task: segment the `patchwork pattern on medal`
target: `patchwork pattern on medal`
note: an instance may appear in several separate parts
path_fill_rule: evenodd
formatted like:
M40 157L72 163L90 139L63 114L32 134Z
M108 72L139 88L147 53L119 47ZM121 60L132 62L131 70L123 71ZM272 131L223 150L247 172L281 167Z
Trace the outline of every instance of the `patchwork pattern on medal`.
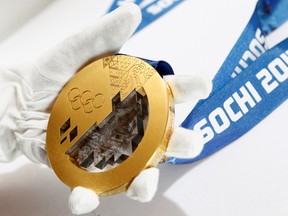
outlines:
M92 170L96 168L101 169L114 167L127 159L135 150L143 137L148 120L148 103L147 96L143 94L144 90L140 93L134 90L122 101L121 101L119 92L112 100L113 111L98 125L94 123L87 131L66 153L72 157L79 166L89 170Z
M103 60L103 68L108 68L110 75L110 85L112 89L112 96L113 96L120 91L120 95L121 99L126 97L133 89L139 90L155 73L155 70L149 66L139 59L127 56L117 55L115 56L105 57Z

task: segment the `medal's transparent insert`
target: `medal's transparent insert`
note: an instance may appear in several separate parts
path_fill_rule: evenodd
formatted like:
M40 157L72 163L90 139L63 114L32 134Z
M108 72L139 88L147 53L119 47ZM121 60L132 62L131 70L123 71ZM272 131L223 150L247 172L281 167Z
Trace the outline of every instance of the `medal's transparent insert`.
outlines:
M122 102L120 99L120 92L112 99L112 106L113 110L99 125L95 124L90 127L87 131L66 153L70 156L71 160L83 169L95 172L107 170L115 167L127 159L134 152L144 135L148 120L149 112L148 99L142 87L140 92L133 90Z

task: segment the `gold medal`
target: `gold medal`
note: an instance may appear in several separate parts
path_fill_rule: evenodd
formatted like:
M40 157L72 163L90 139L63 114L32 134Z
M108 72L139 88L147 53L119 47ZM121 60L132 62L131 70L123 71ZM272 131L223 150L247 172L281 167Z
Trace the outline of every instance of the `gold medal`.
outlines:
M51 165L56 174L63 182L72 188L80 186L94 190L99 196L110 195L125 191L134 178L143 170L157 165L162 159L172 133L174 120L174 107L172 94L169 87L154 68L144 61L138 58L124 55L116 55L103 58L92 63L80 71L66 84L56 100L52 110L47 131L47 143L46 148Z

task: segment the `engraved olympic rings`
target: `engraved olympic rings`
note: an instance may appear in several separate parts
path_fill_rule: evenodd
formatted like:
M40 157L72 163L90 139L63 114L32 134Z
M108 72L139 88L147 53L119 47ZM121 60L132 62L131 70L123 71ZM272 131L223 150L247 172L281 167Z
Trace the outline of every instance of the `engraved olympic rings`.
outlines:
M71 105L71 108L74 110L78 110L82 108L85 114L86 113L90 113L97 109L101 108L105 102L105 98L103 94L102 93L98 93L94 95L93 94L90 90L86 90L82 92L81 92L79 88L72 88L69 92L67 96L68 99Z

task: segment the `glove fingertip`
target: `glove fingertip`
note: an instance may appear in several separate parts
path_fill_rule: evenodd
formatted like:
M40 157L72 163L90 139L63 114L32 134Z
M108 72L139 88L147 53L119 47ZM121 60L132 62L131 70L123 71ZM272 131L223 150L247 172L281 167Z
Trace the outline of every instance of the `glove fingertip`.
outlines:
M198 133L192 130L187 129L180 127L178 127L174 129L174 130L170 140L165 154L167 157L188 158L193 158L198 156L202 151L204 147L204 140L201 134Z
M158 188L159 174L159 170L156 168L150 168L141 172L133 181L126 192L127 197L142 202L150 202L153 198L155 195Z
M69 207L72 213L78 215L88 213L96 209L99 205L99 198L97 194L93 191L89 189L82 187L78 186L73 189L69 198Z
M184 76L168 75L170 76L165 76L164 79L169 85L172 90L176 104L179 103L187 102L195 100L205 99L206 98L210 95L212 88L212 81L209 79L203 76L197 76L199 75L191 76Z
M142 19L142 15L141 10L139 6L133 3L128 3L126 4L122 7L120 7L124 12L128 16L132 17L132 19L136 22L134 23L138 24L140 23Z

